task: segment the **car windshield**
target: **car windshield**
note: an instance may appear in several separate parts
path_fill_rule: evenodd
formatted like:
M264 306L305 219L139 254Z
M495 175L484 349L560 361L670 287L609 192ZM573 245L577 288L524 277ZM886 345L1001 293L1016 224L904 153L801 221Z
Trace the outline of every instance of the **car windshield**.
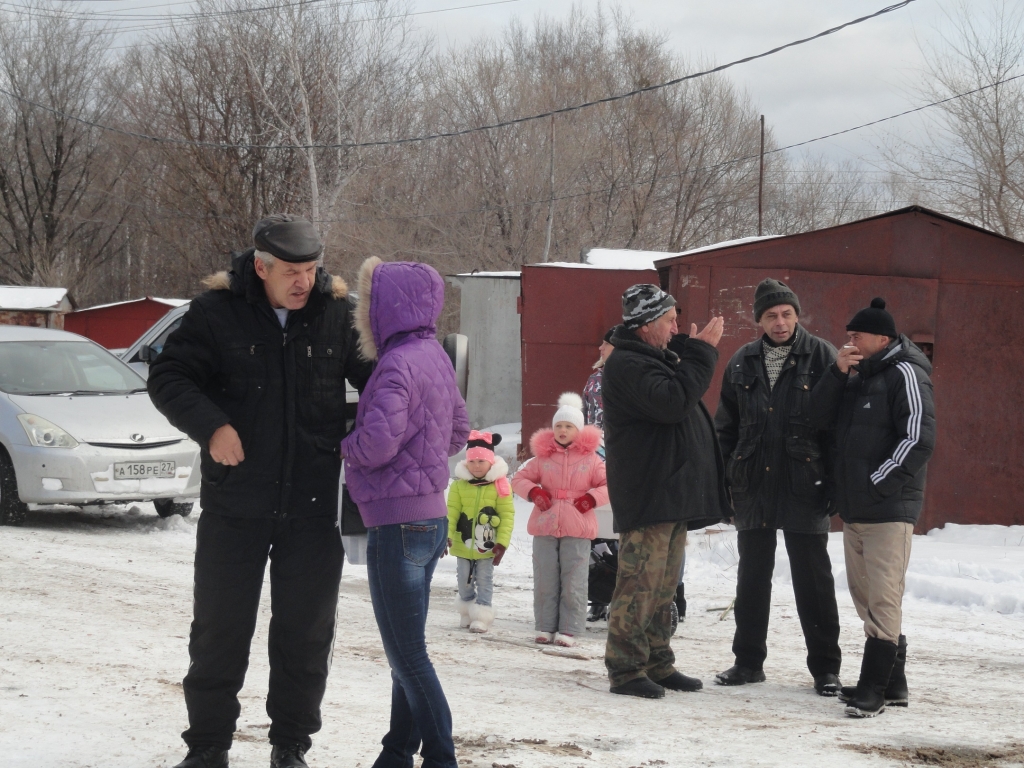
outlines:
M88 341L13 341L0 343L0 391L10 394L47 395L77 394L81 395L124 394L145 391L145 381L136 372L105 350Z

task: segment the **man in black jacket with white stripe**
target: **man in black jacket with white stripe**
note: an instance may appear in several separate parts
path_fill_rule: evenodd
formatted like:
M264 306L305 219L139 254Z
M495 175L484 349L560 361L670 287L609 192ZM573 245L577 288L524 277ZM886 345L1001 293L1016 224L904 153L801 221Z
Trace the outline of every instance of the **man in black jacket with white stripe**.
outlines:
M867 718L883 712L886 705L907 706L908 696L905 674L906 636L902 634L902 601L913 530L922 510L927 464L935 443L935 423L930 361L909 339L899 334L882 298L874 298L870 307L860 310L847 326L849 342L840 352L836 362L812 393L822 411L834 415L836 432L835 460L837 509L844 522L844 547L849 588L867 636L858 686L843 688L840 697L848 702L847 715Z

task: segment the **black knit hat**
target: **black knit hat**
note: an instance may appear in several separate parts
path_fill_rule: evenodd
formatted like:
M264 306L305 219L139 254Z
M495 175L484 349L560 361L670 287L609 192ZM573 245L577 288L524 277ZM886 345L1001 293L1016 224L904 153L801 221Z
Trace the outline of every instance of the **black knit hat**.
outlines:
M790 304L799 316L801 310L799 300L795 293L785 284L780 281L768 278L760 283L755 290L754 312L755 316L755 322L759 322L762 314L769 308L783 304Z
M887 304L883 298L877 297L871 300L870 307L858 311L846 327L847 331L859 332L885 336L895 339L898 335L893 317L885 308Z
M306 219L288 214L274 214L259 221L253 229L253 241L256 248L286 262L299 263L314 261L319 258L323 250L323 245L313 224Z
M606 333L603 338L603 342L610 343L613 334L615 329L614 325L613 327L609 329Z

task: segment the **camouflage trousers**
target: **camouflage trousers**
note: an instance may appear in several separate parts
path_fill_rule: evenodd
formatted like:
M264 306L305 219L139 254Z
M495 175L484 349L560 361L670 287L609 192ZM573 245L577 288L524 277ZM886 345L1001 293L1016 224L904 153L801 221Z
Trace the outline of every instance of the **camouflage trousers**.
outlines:
M611 685L618 686L637 678L647 676L654 680L661 680L675 671L674 656L670 646L671 630L671 603L674 598L686 542L686 522L655 524L620 535L616 584L609 610L605 661Z

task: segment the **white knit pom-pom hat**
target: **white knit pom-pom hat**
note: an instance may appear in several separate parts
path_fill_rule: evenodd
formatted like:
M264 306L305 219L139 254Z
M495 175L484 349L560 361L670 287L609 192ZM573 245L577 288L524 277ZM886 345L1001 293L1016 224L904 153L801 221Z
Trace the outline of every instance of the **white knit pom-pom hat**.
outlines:
M571 392L566 392L559 397L558 404L559 407L552 420L552 427L559 422L567 422L573 424L578 430L582 430L584 426L584 416L582 411L583 403L581 398L578 394Z

